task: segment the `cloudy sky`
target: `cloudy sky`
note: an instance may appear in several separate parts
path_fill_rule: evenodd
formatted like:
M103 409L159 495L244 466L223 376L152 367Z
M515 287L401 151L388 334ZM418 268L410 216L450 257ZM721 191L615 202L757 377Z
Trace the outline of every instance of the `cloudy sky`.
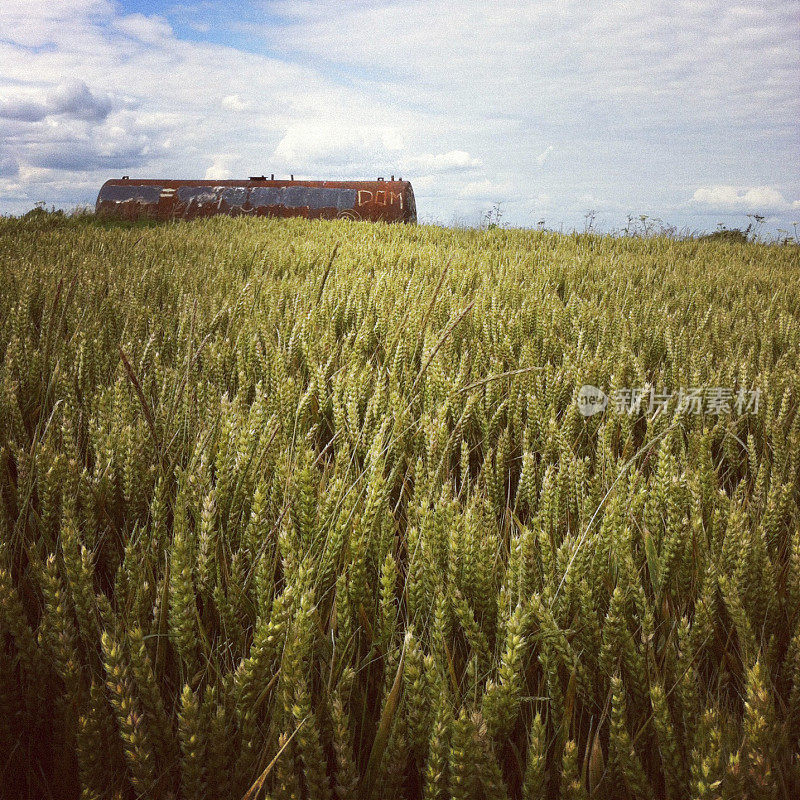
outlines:
M595 2L584 0L317 0L0 0L0 213L21 213L38 201L65 207L94 202L99 184L113 176L226 178L265 173L321 178L403 176L413 182L421 221L474 224L497 203L505 224L582 229L588 211L603 228L623 227L630 213L693 229L746 226L748 213L767 216L763 231L790 230L800 213L800 1L733 2L698 0Z

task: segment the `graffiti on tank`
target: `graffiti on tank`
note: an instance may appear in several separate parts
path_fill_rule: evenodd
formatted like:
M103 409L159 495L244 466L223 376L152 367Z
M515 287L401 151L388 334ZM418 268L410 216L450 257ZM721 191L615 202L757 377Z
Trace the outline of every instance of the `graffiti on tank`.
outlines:
M403 209L403 192L394 192L390 190L377 190L374 192L370 190L358 190L358 207L363 206L374 202L376 205L387 206L391 206L397 201L401 210Z

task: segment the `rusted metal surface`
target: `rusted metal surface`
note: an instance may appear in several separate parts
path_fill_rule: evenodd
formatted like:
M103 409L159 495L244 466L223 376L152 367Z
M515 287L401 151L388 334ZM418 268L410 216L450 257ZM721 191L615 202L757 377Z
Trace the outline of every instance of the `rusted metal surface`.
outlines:
M243 180L141 180L127 178L108 180L100 189L96 205L97 215L126 219L191 219L222 214L234 216L252 216L303 217L311 219L327 219L344 218L357 220L416 223L416 210L413 190L409 181L322 181L254 179Z

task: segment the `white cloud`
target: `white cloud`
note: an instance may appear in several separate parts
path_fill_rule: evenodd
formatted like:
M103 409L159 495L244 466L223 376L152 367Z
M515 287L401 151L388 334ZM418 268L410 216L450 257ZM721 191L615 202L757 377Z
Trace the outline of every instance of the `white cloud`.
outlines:
M149 44L157 44L173 35L172 27L164 17L158 16L146 16L140 13L134 13L115 20L114 27L118 30L136 39Z
M3 155L0 155L0 180L4 179L8 180L16 178L19 172L19 164L14 156L10 154Z
M232 173L229 168L232 163L236 160L236 156L231 154L215 154L212 163L205 171L204 178L208 179L225 180L232 178Z
M536 161L539 166L543 165L553 151L554 149L552 145L550 145L542 152L536 156Z
M472 181L465 184L459 192L460 197L473 199L484 202L503 202L509 200L514 190L513 184L509 181L498 182L488 179L477 181Z
M620 108L619 121L712 117L719 102L744 89L736 108L725 108L725 115L746 118L748 99L766 75L797 75L794 35L786 32L793 16L777 2L768 2L757 23L730 12L723 0L703 0L674 7L633 0L622 4L573 0L497 0L493 3L459 2L456 13L450 0L339 3L334 1L264 3L265 7L288 17L288 26L263 29L271 47L316 58L323 52L326 60L377 71L379 82L386 73L397 79L396 93L413 93L416 105L451 113L512 113L525 118L547 107L551 119L564 119L600 106ZM678 102L694 98L699 91L714 101L701 104ZM788 82L771 90L772 94L791 95Z
M86 120L101 120L107 117L112 107L111 99L106 95L93 94L82 80L72 78L58 84L49 94L48 100L55 112Z
M135 114L128 112L118 112L99 124L90 124L82 120L57 120L46 122L26 133L25 142L18 155L20 162L35 168L72 173L102 170L120 170L140 166L150 157L157 156L160 149L156 141L157 131L141 125Z
M0 119L18 120L28 122L34 122L43 119L47 114L47 110L44 103L22 96L12 97L0 98Z
M42 47L59 39L67 31L71 29L75 20L100 19L108 17L113 11L113 3L109 0L15 0L0 5L0 38L24 47L35 48Z
M238 93L224 96L221 102L222 107L227 110L236 112L240 112L248 110L251 108L251 104L243 99Z
M306 122L289 126L275 149L273 156L280 165L287 167L296 166L298 173L301 165L318 165L324 163L331 166L340 166L367 163L390 162L403 148L403 135L398 129L387 127L354 125L346 120L337 121L326 119L313 122Z
M693 203L714 210L749 213L773 213L800 207L800 201L789 202L781 192L771 186L747 187L743 188L729 185L714 185L699 188L695 191L692 199Z
M60 82L45 92L38 89L32 91L28 90L5 98L0 98L0 118L30 122L38 122L49 116L63 115L77 119L100 121L107 117L112 108L112 101L106 93L93 94L82 80L73 78Z
M472 157L468 152L461 150L452 150L447 152L434 154L424 153L406 158L403 163L404 169L420 172L454 172L468 170L482 166L482 160Z

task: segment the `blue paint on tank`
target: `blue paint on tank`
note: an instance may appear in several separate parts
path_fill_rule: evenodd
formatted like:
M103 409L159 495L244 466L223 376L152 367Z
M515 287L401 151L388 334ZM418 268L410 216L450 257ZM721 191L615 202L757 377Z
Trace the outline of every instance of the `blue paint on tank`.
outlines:
M298 186L296 187L256 187L250 190L249 200L251 207L274 206L284 206L288 208L301 208L306 207L310 209L333 208L340 210L353 208L356 202L357 194L356 189L342 188L327 188Z
M306 208L313 209L334 208L338 210L352 209L356 205L357 193L356 189L297 186L291 187L225 187L209 185L211 186L182 186L177 189L177 199L181 204L200 206L209 204L216 205L225 204L230 208L241 207L248 203L253 208L276 206L283 206L287 208ZM141 202L158 202L158 189L154 187L154 199ZM114 187L127 191L126 187Z
M243 206L248 201L249 189L242 187L225 187L220 194L220 200L227 204L231 208Z
M161 191L161 186L150 186L134 185L130 186L114 185L104 185L101 190L99 200L118 203L132 201L144 204L158 204Z
M218 193L223 189L216 189L212 186L202 186L198 187L188 186L183 186L177 189L177 194L179 201L186 204L193 203L196 205L215 204L219 201Z

